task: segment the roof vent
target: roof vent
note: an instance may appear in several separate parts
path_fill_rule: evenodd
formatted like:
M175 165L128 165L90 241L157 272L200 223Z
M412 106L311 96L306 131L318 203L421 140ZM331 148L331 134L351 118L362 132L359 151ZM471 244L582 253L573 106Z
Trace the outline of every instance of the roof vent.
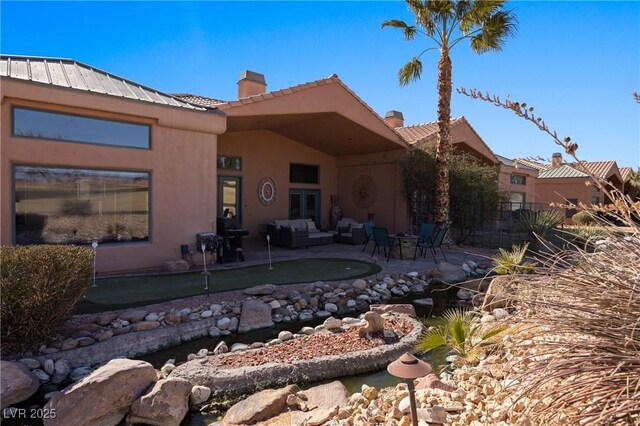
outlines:
M266 92L266 86L267 86L264 75L253 71L246 70L241 73L238 83L238 98L242 98L255 95L261 94Z

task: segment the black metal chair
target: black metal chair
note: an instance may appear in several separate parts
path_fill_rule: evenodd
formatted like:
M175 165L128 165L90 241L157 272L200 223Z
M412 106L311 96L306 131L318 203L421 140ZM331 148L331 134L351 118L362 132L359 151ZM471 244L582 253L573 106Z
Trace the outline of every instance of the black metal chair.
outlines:
M380 254L380 247L382 247L388 263L392 249L395 245L400 246L401 242L399 239L395 238L389 236L387 228L379 227L373 227L373 233L374 241L375 245L372 252L372 258L377 248L378 250L378 254ZM388 247L388 253L386 252Z
M434 236L435 228L435 224L429 224L423 223L421 225L418 239L414 253L414 260L416 259L418 250L420 250L421 255L423 258L427 256L426 255L427 250L431 250L433 246L433 241L432 237Z

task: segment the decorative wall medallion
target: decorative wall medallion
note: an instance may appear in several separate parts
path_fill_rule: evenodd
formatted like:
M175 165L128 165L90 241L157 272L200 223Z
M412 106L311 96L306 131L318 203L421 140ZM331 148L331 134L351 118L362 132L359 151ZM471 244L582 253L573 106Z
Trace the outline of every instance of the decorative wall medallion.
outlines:
M362 208L368 208L375 203L377 196L377 186L370 175L361 175L353 182L352 193L352 198L357 207Z
M276 196L276 186L273 180L268 177L266 177L259 181L258 188L258 197L260 201L263 205L268 206L272 204L275 200Z

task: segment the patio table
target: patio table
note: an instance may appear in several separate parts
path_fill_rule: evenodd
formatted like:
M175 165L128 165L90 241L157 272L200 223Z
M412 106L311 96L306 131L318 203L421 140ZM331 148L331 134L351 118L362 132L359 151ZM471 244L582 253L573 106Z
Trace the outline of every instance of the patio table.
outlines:
M403 259L403 246L411 250L415 250L415 247L420 236L414 235L394 234L389 237L397 239L401 242L397 247L397 251L395 246L392 250L392 256L397 257L399 254L400 259Z

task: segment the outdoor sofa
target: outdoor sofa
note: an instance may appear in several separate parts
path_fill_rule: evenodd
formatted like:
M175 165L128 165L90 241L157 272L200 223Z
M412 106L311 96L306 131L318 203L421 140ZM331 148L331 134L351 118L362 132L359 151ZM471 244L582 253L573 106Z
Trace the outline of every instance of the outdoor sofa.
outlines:
M277 246L290 248L291 249L310 246L333 243L334 239L334 234L320 230L316 228L315 222L304 219L293 219L291 220L275 220L266 225L266 231L269 236L272 243Z
M337 222L335 230L329 232L334 235L334 242L352 244L363 244L367 241L366 232L362 223L360 223L350 218L343 218Z

